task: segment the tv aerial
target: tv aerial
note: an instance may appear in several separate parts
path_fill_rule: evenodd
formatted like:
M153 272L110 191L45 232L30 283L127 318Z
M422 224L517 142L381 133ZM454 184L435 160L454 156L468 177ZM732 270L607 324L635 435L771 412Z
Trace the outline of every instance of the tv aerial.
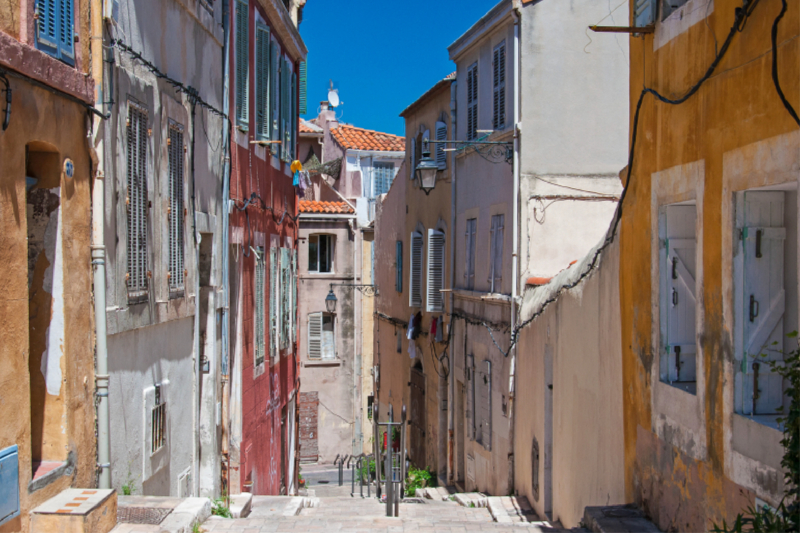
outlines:
M330 107L335 108L342 105L338 93L338 89L334 87L334 84L332 80L330 80L330 88L328 92L328 100Z

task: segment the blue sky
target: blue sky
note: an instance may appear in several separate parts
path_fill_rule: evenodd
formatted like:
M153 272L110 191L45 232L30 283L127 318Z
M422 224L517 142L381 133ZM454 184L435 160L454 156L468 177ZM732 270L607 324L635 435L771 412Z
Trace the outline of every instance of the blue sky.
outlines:
M341 121L357 126L400 135L404 135L404 122L398 114L442 78L456 69L448 57L447 47L493 7L497 0L309 0L304 10L300 32L308 48L308 113L304 118L316 118L320 102L327 99L327 92L331 78L338 89L342 104L337 111Z

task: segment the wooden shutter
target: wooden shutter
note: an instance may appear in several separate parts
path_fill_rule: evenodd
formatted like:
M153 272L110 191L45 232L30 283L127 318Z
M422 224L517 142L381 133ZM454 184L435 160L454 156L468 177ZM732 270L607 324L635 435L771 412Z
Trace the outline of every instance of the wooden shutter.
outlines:
M73 0L58 0L59 26L59 37L58 41L59 51L59 58L65 60L71 64L74 63L74 25Z
M127 209L127 283L129 303L138 303L147 300L148 280L148 229L149 205L147 179L148 114L144 108L133 101L128 101L127 139L127 195L126 199Z
M477 376L480 395L478 400L479 426L479 435L481 444L488 450L491 450L492 430L492 413L491 400L492 384L491 361L485 359L481 365L480 371Z
M396 291L402 293L403 287L403 242L399 240L396 243Z
M657 6L657 0L635 0L634 9L634 27L646 27L654 24L656 18Z
M444 233L433 229L428 229L427 280L427 289L426 312L442 312L444 309L444 298L441 290L444 289L445 237Z
M280 152L281 144L274 142L281 140L279 123L280 83L280 69L279 58L280 48L277 42L272 41L270 47L270 76L271 80L269 96L271 113L270 116L270 137L273 142L271 145L272 154L277 156Z
M265 298L266 262L265 251L263 247L258 247L255 256L256 265L255 272L254 288L255 334L255 347L254 351L255 357L255 366L258 366L264 362L265 356Z
M445 170L447 165L447 159L445 150L445 144L435 144L435 150L437 166L441 170ZM447 126L445 122L438 121L436 124L436 141L447 141Z
M410 239L411 245L409 282L410 296L409 305L412 307L421 307L422 303L421 278L423 243L423 235L417 232L412 232Z
M36 44L39 49L71 65L74 65L74 0L36 0L35 8L38 17L36 21Z
M478 66L476 62L468 71L467 82L467 100L468 104L467 115L467 139L470 140L477 138L478 120Z
M320 359L322 356L322 313L312 313L308 315L308 359Z
M182 125L170 122L168 136L168 173L169 205L168 220L169 242L169 287L171 292L183 292L185 279L184 214L184 131Z
M492 215L490 234L490 263L489 274L490 292L499 292L502 288L502 275L503 255L504 233L504 215Z
M743 329L742 353L735 357L740 360L738 381L742 382L741 413L754 415L779 413L783 402L783 381L780 375L771 372L767 361L783 361L785 297L784 282L784 247L786 236L784 224L784 192L745 192L736 214L743 224L740 230L740 251L743 263L741 271L738 307L738 314L742 317Z
M474 289L475 273L475 253L476 241L477 219L468 219L466 226L465 267L465 278L466 288L470 290Z
M237 124L246 129L248 125L248 115L249 93L248 83L249 73L249 7L247 1L236 0L236 112Z
M270 356L273 361L278 356L279 344L278 319L279 305L279 272L278 268L279 262L277 248L273 247L270 250L270 276L269 280L270 284L270 327L269 336Z
M256 26L256 133L259 140L269 140L270 109L269 105L270 79L271 74L270 69L270 31L267 26L259 21Z
M505 112L506 108L505 95L506 51L505 41L494 49L493 54L493 128L497 131L505 128Z
M299 67L299 114L303 115L307 113L307 61L301 61Z

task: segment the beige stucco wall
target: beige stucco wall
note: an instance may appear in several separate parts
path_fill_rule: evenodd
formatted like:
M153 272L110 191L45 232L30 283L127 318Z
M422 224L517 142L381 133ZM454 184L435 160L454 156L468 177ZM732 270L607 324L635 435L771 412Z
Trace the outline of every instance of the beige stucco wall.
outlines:
M527 327L522 330L517 352L514 450L515 454L515 491L526 496L540 517L552 509L552 519L561 521L565 527L578 527L586 506L624 503L624 454L619 284L619 244L615 242L603 254L598 268L576 288L566 291ZM532 451L534 438L539 443L539 495L535 497L532 476ZM552 462L552 492L547 488L546 465ZM553 286L542 286L534 291L549 291ZM534 293L529 290L524 301L530 302ZM552 374L547 369L547 358L551 358ZM548 430L547 419L551 417L553 422ZM550 430L553 444L548 443ZM552 393L552 404L546 399ZM547 405L552 405L552 411L548 413Z
M372 422L368 414L368 397L373 394L373 369L374 359L373 354L374 332L374 317L375 301L374 297L362 297L361 302L362 309L361 316L361 359L360 380L361 384L360 397L362 443L360 453L372 453ZM374 231L362 230L361 272L363 284L374 284L374 269L380 268L380 265L373 265Z
M0 134L0 241L3 269L0 284L0 406L5 419L0 427L0 450L15 444L19 446L19 492L23 514L0 528L2 532L27 531L29 522L27 511L69 486L92 487L95 481L93 318L90 260L90 162L85 141L86 112L82 106L10 76L13 93L13 112L8 129ZM36 151L47 151L56 165L37 175L43 187L58 191L60 202L58 219L53 236L62 240L53 262L43 253L38 258L37 273L45 266L52 274L52 286L43 285L33 303L29 300L28 279L28 208L26 198L26 146L29 142ZM32 476L32 424L43 424L45 449L49 448L49 459L71 462L67 472L44 488L30 492L28 486ZM31 397L43 402L48 413L45 419L32 418ZM73 159L75 170L73 179L66 179L61 170L65 158ZM47 331L62 331L60 339L51 336L50 346L46 343ZM48 439L56 439L58 446L47 446ZM29 318L38 328L29 332ZM50 313L44 319L36 314L40 311ZM39 361L47 357L44 372ZM63 325L58 325L59 305ZM55 128L53 117L59 117Z

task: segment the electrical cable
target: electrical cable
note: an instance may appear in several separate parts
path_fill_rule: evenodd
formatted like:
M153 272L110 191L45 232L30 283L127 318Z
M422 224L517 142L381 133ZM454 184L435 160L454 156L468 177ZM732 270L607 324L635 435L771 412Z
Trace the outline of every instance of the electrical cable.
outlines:
M5 87L4 91L6 94L5 98L6 102L6 106L4 109L4 116L2 124L2 129L3 131L7 130L9 124L11 111L12 91L10 84L4 71L0 71L0 80L4 83Z
M778 73L778 56L777 35L779 23L785 14L788 8L786 0L782 0L782 8L779 14L773 24L771 32L772 50L772 77L775 87L780 99L787 111L800 127L800 119L796 111L788 101L785 96L780 85ZM759 1L755 0L755 4Z

